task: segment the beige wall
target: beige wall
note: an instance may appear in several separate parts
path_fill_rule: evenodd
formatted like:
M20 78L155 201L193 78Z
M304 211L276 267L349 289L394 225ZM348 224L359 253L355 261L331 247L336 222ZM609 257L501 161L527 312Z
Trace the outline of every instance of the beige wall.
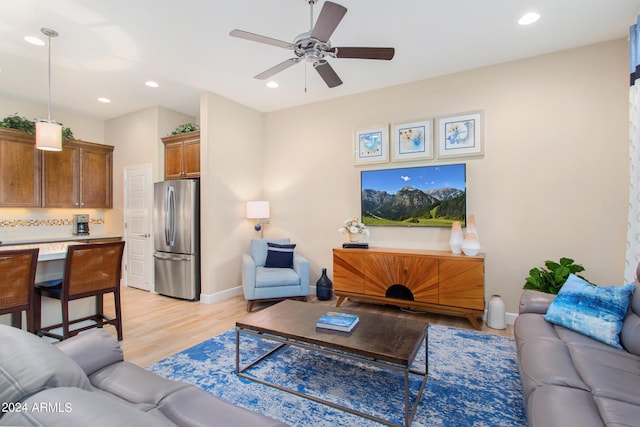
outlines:
M331 272L331 249L344 241L336 230L346 218L359 214L359 172L364 169L440 164L439 160L354 167L352 131L363 126L404 121L480 109L485 110L485 157L450 160L467 163L468 213L476 216L480 240L486 255L486 295L503 294L509 312L517 312L517 301L528 270L548 259L570 256L586 267L585 277L599 284L620 284L623 278L628 190L628 107L627 103L628 47L625 39L413 83L276 112L262 114L212 93L203 93L201 101L202 155L202 217L203 302L219 300L240 287L240 254L245 252L250 238L256 235L251 222L245 219L245 201L263 198L271 201L272 221L265 228L265 237L290 236L300 252L310 258L313 284L324 266ZM54 116L83 140L114 145L114 210L107 210L106 232L122 231L122 176L124 166L152 163L155 180L162 180L162 138L179 124L195 119L163 108L154 107L104 122L55 111ZM449 229L372 228L370 243L375 246L447 249ZM0 97L0 117L17 112L27 117L44 117L47 108Z
M104 121L81 116L67 111L58 109L52 106L51 115L51 119L63 124L64 127L70 128L76 139L98 143L106 143L104 139ZM0 96L0 120L5 117L16 114L31 120L43 119L47 119L47 104L35 104L12 98Z
M263 147L263 114L212 93L202 93L201 98L200 116L201 130L201 244L202 302L209 302L223 299L238 292L236 287L240 285L241 254L246 252L253 232L252 225L245 218L245 202L260 197L262 189Z
M115 146L114 154L113 183L113 208L107 212L106 224L108 233L123 233L124 181L124 167L145 164L152 164L152 178L154 182L164 180L164 150L161 138L169 135L178 125L188 122L193 122L196 118L161 107L154 106L109 120L105 124L105 139L107 144Z
M544 260L570 256L586 267L585 276L599 285L621 284L623 277L628 193L628 106L627 102L628 48L625 39L437 78L266 114L264 195L272 204L271 225L266 227L265 237L291 236L299 251L310 258L313 284L324 266L331 272L332 248L341 245L343 238L336 230L346 218L359 215L359 173L365 167L353 165L353 131L364 126L398 122L482 109L485 114L485 154L483 158L463 158L446 161L467 163L467 212L476 216L479 238L486 257L486 298L498 293L504 297L508 311L517 313L517 301L529 269L543 264ZM448 249L449 230L441 228L424 229L379 227L371 230L370 245L388 247ZM446 163L434 160L366 166L371 169Z

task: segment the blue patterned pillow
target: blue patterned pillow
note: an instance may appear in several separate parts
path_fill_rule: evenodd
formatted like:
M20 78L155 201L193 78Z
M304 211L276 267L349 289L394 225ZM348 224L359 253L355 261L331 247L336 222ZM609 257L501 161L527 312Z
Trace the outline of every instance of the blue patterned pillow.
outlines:
M621 348L619 336L632 294L635 287L632 283L622 286L594 286L576 276L571 274L560 290L557 297L550 306L544 318L548 321L583 334L617 348Z
M269 242L267 242L268 248L267 257L265 263L265 268L291 268L293 265L293 255L296 244L280 244Z

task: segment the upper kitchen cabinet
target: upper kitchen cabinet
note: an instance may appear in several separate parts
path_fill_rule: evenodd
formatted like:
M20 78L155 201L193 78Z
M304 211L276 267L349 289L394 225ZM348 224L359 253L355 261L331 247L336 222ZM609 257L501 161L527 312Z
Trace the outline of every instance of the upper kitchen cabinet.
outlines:
M0 128L0 207L40 207L41 194L40 169L41 155L35 147L35 137L20 131L10 129Z
M113 156L113 146L73 140L75 141L64 141L62 152L44 152L42 168L42 207L53 208L112 208Z
M164 145L164 159L165 163L164 172L164 180L186 178L195 178L200 177L200 131L194 131L177 135L161 138Z

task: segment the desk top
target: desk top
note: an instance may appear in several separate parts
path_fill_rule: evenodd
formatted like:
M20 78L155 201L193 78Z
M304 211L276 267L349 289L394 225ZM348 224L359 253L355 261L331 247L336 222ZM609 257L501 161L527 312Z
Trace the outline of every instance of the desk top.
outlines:
M42 243L38 244L14 245L0 246L0 251L9 250L14 250L38 248L40 249L38 257L38 262L45 261L49 261L65 259L67 251L67 247L70 245L74 245L85 244L82 242L71 242Z

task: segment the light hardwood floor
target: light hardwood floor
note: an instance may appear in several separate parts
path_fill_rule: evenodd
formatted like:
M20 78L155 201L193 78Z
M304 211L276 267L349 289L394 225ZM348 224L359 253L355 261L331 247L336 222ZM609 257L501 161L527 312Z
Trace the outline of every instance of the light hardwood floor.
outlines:
M242 296L233 297L223 301L212 304L185 301L167 297L129 287L123 287L121 294L124 339L120 342L126 360L144 367L230 329L234 327L236 321L247 315L246 302ZM370 304L347 300L342 307L408 318L423 318L434 324L469 329L473 329L467 320L462 318L404 310L396 307ZM510 324L506 330L493 330L483 324L481 331L513 338L513 329ZM335 306L336 300L320 301L310 296L309 303ZM112 298L105 296L105 308L108 312L113 310ZM254 310L259 310L269 305L269 303L257 303ZM115 337L115 329L110 325L104 328Z

